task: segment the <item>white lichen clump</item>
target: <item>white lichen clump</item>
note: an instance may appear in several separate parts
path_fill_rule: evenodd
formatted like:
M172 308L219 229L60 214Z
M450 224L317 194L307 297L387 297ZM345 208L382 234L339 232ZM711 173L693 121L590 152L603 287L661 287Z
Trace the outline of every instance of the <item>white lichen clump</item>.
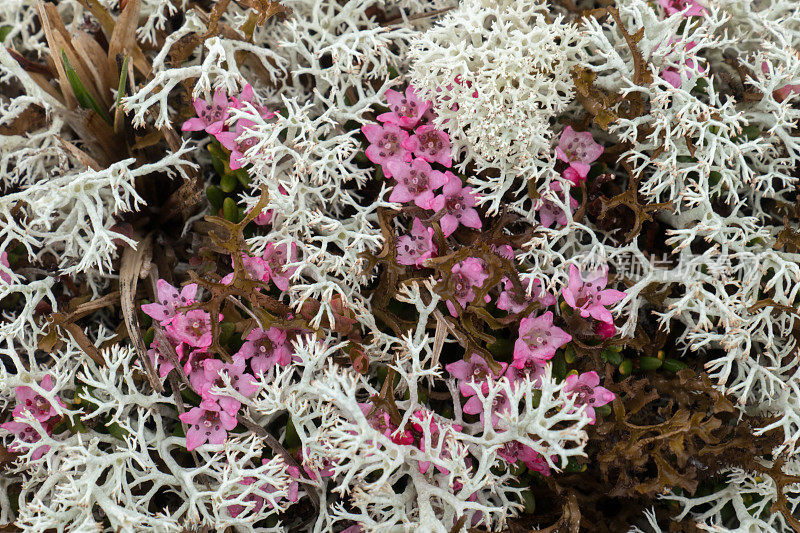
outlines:
M394 183L367 161L362 127L377 124L389 95L411 84L433 112L429 124L449 135L453 165L477 198L485 229L514 245L510 261L533 299L535 283L557 298L571 286L570 271L611 267L609 283L625 293L609 305L620 346L647 331L669 332L673 351L733 401L756 435L780 435L751 470L733 463L720 470L717 489L699 497L668 487L654 503L678 502L677 521L689 520L705 531L789 532L799 525L777 509L778 502L797 515L800 498L800 321L800 134L800 8L794 0L707 0L702 16L665 12L667 1L619 0L606 12L608 2L524 0L286 0L286 13L255 21L270 2L233 0L218 14L182 0L63 0L46 13L63 19L63 32L40 23L45 9L39 0L0 0L0 308L0 422L22 421L34 431L28 442L0 429L0 526L13 523L24 531L287 531L465 531L472 526L500 532L527 507L521 476L505 462L504 447L517 443L535 451L552 480L587 457L595 419L551 363L519 382L503 377L475 389L481 415L464 413L463 391L440 358L470 351L500 326L466 337L445 309L452 299L438 269L392 284L384 268L405 223L385 216L403 206L389 198ZM208 390L237 399L239 424L223 442L187 450L183 402L198 404L192 385L177 391L177 371L154 387L129 321L111 311L135 278L141 290L130 295L137 317L146 287L155 281L159 257L148 256L131 276L128 267L163 213L148 210L146 188L196 183L203 204L169 231L197 263L182 262L171 275L185 281L211 247L203 216L225 213L204 203L217 142L209 135L180 135L188 100L243 95L251 85L254 98L230 108L227 125L241 122L243 180L235 201L242 214L261 204L271 223L247 234L248 254L258 258L272 247L293 247L285 265L289 288L274 291L283 311L308 325L289 342L292 362L257 375L255 393L242 396L229 371ZM71 100L70 87L54 81L64 66L52 46L74 36L76 55L86 58L99 46L87 22L101 12L118 21L135 4L135 30L119 56L131 56L127 81L118 87L121 60L95 76L91 87L111 86L106 101L111 125L87 130L89 110ZM661 204L646 217L663 229L664 266L657 267L639 223L646 215L623 206L625 228L609 227L589 204L602 194L566 178L555 149L567 126L593 131L598 144L618 147L602 169L639 206ZM29 414L11 415L24 386L46 398L59 421L55 428ZM93 139L97 130L119 135L114 119L124 116L131 133L123 151ZM391 303L413 322L390 324L375 287L397 289ZM277 315L230 296L219 311L237 308L257 322ZM362 373L351 363L353 339L339 324L351 320L369 369ZM634 532L670 530L655 510L629 525ZM386 428L376 425L370 402L400 416ZM440 230L441 213L404 210ZM473 236L457 240L471 258L484 251ZM542 224L545 207L564 215L563 223ZM596 369L607 387L618 364ZM175 64L192 36L207 36ZM488 219L515 216L508 227L490 227ZM510 272L486 264L496 283ZM441 237L439 254L460 252L449 244ZM400 440L413 427L417 446ZM490 314L477 299L474 318ZM419 264L441 269L441 256ZM297 444L284 454L276 450L291 439ZM508 404L495 421L496 405ZM230 253L215 261L231 265Z

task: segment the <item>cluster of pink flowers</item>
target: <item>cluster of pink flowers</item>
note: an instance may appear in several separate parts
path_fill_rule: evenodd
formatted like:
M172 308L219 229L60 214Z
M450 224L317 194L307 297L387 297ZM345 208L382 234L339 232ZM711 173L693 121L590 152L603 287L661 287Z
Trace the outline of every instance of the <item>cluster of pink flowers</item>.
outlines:
M267 283L271 280L278 289L285 292L288 288L291 276L297 271L297 267L290 267L286 265L297 261L297 248L295 242L289 245L268 243L261 257L254 257L242 252L242 259L248 275L253 279ZM232 273L222 278L221 282L227 284L234 278Z
M291 341L298 332L272 327L265 330L256 327L245 337L244 342L230 362L224 362L213 357L207 350L212 343L211 316L204 309L181 310L195 302L197 284L189 284L179 291L163 279L157 282L158 302L143 305L141 309L163 327L167 338L174 348L192 387L201 397L201 404L178 417L187 425L187 449L191 450L205 443L220 444L225 442L228 432L236 427L241 401L231 396L217 393L213 390L224 386L223 373L227 375L234 390L245 397L251 397L258 389L254 376L262 375L277 365L285 366L290 364L292 359ZM245 263L248 273L255 278L266 282L270 280L281 290L288 288L289 277L295 270L284 266L295 259L295 246L275 245L269 244L261 258L245 256ZM150 346L149 356L163 378L174 368L157 338Z
M464 413L478 416L484 422L484 406L478 394L485 396L489 393L489 382L505 377L512 385L526 379L536 383L541 379L548 361L555 357L556 351L572 341L572 336L554 323L554 313L548 310L538 314L531 314L520 319L511 365L499 361L499 369L492 370L482 356L474 353L467 358L444 366L458 382L460 392L466 399L463 409ZM562 290L564 301L584 318L597 320L594 330L600 338L612 337L616 331L611 313L606 307L626 297L624 292L606 288L607 270L589 273L584 280L576 266L571 265L569 285ZM576 406L586 405L585 411L593 424L595 420L595 407L603 406L614 399L614 394L599 385L599 378L595 371L567 377L565 392L574 398ZM498 308L519 314L535 301L545 308L557 304L557 298L543 291L538 281L534 281L530 298L517 299L511 280L504 279L502 291L497 301ZM508 443L499 455L511 463L521 460L532 470L546 475L549 471L543 458L532 449L516 441ZM481 285L487 276L479 259L466 264L467 260L458 265L458 276L463 272L466 282L459 281L457 285L465 283ZM499 415L509 409L508 397L501 392L493 397L491 409L491 424L497 431L502 431Z
M420 208L433 211L440 215L439 220L444 237L451 235L460 225L476 229L481 229L481 220L475 207L476 197L470 187L464 187L462 180L448 169L452 166L450 137L447 133L434 127L429 122L434 116L430 101L421 101L413 87L409 86L403 93L388 89L386 95L390 111L376 117L382 124L368 124L361 128L370 144L366 150L366 154L370 161L381 166L385 176L396 181L389 198L393 202L412 203ZM432 239L434 230L415 217L410 235L402 236L397 244L399 264L420 266L437 251ZM431 165L438 165L442 170L436 169Z
M229 98L222 89L217 89L209 101L199 98L194 99L193 103L197 116L184 122L182 126L182 131L204 131L214 136L225 148L231 152L229 163L231 170L236 170L243 167L243 156L246 151L257 143L256 136L245 136L246 131L254 125L253 121L243 119L237 120L234 126L228 123L231 109L241 109L248 103L254 106L260 115L265 119L270 119L276 117L274 113L254 102L254 93L251 85L247 84L238 96Z
M370 144L365 153L370 161L381 166L386 176L397 180L390 196L391 201L413 203L416 207L436 211L445 239L461 225L480 230L482 222L475 206L477 197L451 171L433 169L432 164L447 168L452 165L448 134L424 123L426 118L432 115L431 102L421 100L411 86L404 93L386 91L391 111L378 116L379 124L365 125L362 130ZM554 323L554 311L547 310L521 317L511 364L502 362L493 370L477 352L444 367L458 382L459 389L464 399L463 412L484 419L484 405L479 397L488 395L490 382L506 377L513 386L526 378L536 384L541 379L548 361L573 338ZM610 312L605 306L619 301L625 293L605 289L606 273L590 274L585 281L571 269L570 284L563 292L564 300L583 317L598 320L594 330L599 338L611 337L616 332ZM561 176L576 186L585 181L592 164L602 155L604 148L596 142L590 132L577 132L567 125L555 150L557 159L567 164ZM444 303L454 318L476 299L476 290L483 287L489 278L485 261L476 257L468 257L452 266L448 285L453 293ZM558 298L544 291L538 280L515 283L503 276L495 303L498 309L517 316L537 302L541 308L556 306ZM398 264L420 266L437 253L434 229L415 216L409 235L402 235L396 243ZM595 409L613 400L614 394L599 385L599 378L595 372L567 377L565 390L578 406L585 405L585 411L594 424ZM417 412L408 428L398 428L387 413L365 404L361 408L369 417L371 424L397 444L422 447L418 434L425 414ZM511 441L498 454L510 464L520 460L533 471L549 476L547 461L533 449L517 441ZM543 200L536 206L542 225L566 224L566 214L553 201ZM509 400L502 392L493 397L489 421L496 431L503 431L500 415L510 409ZM513 261L515 252L508 244L492 248L497 255ZM556 194L566 195L558 182L551 185ZM569 196L569 206L573 211L578 205L577 200ZM438 427L431 421L432 434L439 435ZM488 304L493 298L486 293L483 301ZM420 464L420 472L426 472L428 465Z
M568 164L567 168L562 173L562 177L577 187L586 180L591 164L601 156L605 149L596 142L590 132L576 132L571 126L567 126L562 133L555 151L557 159ZM567 218L563 209L549 199L542 199L536 203L535 208L539 215L539 220L543 227L550 227L555 223L558 227L567 224ZM553 181L550 185L551 190L565 200L565 194L560 183ZM576 210L579 204L572 196L568 196L569 206L572 213Z
M14 420L0 424L1 427L16 435L17 439L27 443L32 443L41 440L40 432L28 423L17 421L24 414L28 414L40 423L49 436L60 417L52 403L29 386L20 386L15 388L15 392L17 399L17 404L12 412ZM43 445L35 449L31 456L31 460L38 460L49 450L49 446ZM50 391L54 388L51 375L46 375L42 380L39 386L46 391ZM16 451L20 448L12 442L9 451ZM58 405L65 407L61 400L57 398Z

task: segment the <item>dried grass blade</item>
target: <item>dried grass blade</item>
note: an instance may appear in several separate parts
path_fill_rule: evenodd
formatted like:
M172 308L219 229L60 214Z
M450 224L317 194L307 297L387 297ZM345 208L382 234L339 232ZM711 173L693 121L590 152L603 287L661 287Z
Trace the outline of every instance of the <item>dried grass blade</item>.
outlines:
M120 300L123 315L129 336L135 348L153 389L159 392L163 392L163 387L147 354L147 350L140 329L134 299L138 283L139 275L146 254L150 253L152 249L152 235L148 235L144 240L140 241L136 250L130 247L125 247L123 254L119 280L120 286Z

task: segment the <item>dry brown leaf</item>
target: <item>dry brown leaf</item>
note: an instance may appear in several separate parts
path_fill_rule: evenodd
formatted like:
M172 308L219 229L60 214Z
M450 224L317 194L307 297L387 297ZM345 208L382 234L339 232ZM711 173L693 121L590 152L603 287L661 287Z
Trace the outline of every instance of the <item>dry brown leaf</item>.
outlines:
M148 234L138 245L136 250L127 245L123 252L119 277L120 291L120 301L123 315L128 334L135 348L153 389L159 392L163 392L163 387L150 359L147 354L147 349L141 334L136 307L134 301L140 273L147 254L152 253L152 234Z

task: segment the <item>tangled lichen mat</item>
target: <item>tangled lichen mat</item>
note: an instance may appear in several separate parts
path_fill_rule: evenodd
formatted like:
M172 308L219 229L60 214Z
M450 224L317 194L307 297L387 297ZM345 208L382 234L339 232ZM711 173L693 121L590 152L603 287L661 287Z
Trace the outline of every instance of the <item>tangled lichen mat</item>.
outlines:
M784 0L0 0L0 531L32 533L585 533L799 533L800 518L800 1Z

